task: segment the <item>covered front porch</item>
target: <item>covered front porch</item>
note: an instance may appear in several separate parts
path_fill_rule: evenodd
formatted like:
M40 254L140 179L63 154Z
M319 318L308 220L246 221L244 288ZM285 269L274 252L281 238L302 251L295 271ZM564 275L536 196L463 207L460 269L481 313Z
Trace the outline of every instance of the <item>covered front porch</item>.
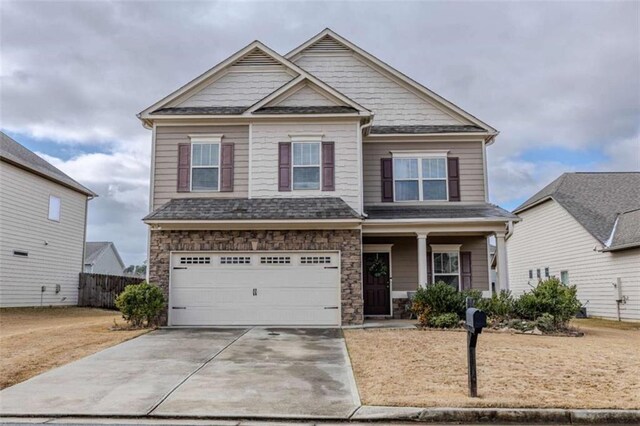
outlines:
M471 209L467 206L456 206L458 216L463 212L470 217L430 217L442 212L438 208L418 206L368 207L368 217L362 227L364 317L387 317L406 318L410 295L419 288L441 280L461 291L471 289L481 291L484 297L490 297L493 292L508 288L507 254L505 244L505 237L509 229L509 222L516 219L510 213L490 205L484 206L492 206L481 211ZM489 240L492 236L495 240L498 275L496 282L491 281ZM392 219L383 217L391 215L404 217ZM427 217L405 217L419 214Z

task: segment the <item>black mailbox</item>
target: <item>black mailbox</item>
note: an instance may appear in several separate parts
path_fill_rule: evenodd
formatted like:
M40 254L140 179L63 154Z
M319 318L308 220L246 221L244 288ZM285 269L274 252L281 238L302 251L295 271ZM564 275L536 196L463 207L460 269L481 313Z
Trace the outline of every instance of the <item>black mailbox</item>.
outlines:
M468 308L466 312L466 327L470 332L480 333L482 328L486 327L487 321L486 314L483 312L475 308Z

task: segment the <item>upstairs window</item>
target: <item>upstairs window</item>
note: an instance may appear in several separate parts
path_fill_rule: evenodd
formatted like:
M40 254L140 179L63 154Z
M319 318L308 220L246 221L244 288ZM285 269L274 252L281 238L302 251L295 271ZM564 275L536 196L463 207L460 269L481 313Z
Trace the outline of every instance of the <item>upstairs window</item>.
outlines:
M321 160L320 149L321 145L320 142L294 142L292 145L293 152L292 159L293 190L320 190L320 176Z
M447 162L446 157L417 157L399 157L393 159L394 193L395 201L444 201L448 200L447 186Z
M54 221L59 222L60 220L61 201L59 197L51 195L49 199L48 219Z
M191 191L219 191L220 167L220 143L192 143L191 174Z

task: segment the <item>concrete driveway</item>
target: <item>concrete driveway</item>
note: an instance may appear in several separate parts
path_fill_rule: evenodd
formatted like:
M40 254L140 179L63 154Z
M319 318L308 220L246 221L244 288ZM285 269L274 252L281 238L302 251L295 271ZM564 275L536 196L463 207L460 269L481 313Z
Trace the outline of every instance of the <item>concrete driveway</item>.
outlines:
M345 344L340 330L334 329L191 329L159 330L50 371L0 392L0 411L2 415L95 416L242 417L307 418L347 419L360 404Z

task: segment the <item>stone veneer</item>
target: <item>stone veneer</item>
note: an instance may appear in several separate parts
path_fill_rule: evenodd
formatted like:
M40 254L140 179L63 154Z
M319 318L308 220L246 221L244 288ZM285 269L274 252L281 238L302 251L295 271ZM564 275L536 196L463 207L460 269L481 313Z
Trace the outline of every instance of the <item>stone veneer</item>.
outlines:
M257 244L256 250L281 250L286 251L309 250L339 250L341 254L341 291L342 325L363 324L363 299L361 281L361 238L359 230L267 230L245 231L221 231L211 230L177 231L151 230L149 276L151 283L158 285L163 291L168 300L170 261L170 251L253 251L253 245ZM166 311L162 322L166 325Z

